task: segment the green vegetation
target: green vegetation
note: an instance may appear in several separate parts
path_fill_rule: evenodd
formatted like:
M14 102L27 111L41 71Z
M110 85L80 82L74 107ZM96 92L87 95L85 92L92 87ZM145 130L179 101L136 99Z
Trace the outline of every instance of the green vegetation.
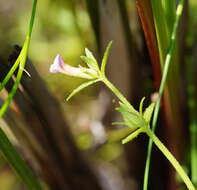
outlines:
M197 37L196 33L197 19L197 4L195 0L188 1L156 0L133 1L129 0L117 0L113 3L109 1L89 0L76 1L72 0L59 1L45 0L41 1L33 0L32 4L24 0L20 2L0 2L0 42L1 46L0 57L0 150L2 157L0 157L0 189L7 190L15 189L46 190L92 189L97 190L162 189L184 189L195 190L197 186L197 102L196 83ZM159 151L154 152L154 145ZM164 156L169 162L163 161Z

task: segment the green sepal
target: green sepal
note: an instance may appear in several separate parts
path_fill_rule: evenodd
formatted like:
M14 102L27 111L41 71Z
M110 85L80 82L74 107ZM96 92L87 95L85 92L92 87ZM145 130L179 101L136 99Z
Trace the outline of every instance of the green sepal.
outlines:
M90 68L94 70L99 71L99 67L97 62L95 61L96 60L86 56L80 56L80 57L88 66Z
M119 106L116 110L120 112L122 115L124 121L127 126L133 128L137 128L146 126L146 121L144 119L136 110L132 112L123 104L120 104L120 108Z
M143 117L146 121L146 122L150 123L151 118L154 110L155 104L156 103L151 103L145 110L143 116Z
M123 110L137 114L139 114L139 113L131 104L129 107L121 102L119 102L121 109Z
M139 110L140 115L143 116L143 106L145 98L146 97L143 97L140 103Z

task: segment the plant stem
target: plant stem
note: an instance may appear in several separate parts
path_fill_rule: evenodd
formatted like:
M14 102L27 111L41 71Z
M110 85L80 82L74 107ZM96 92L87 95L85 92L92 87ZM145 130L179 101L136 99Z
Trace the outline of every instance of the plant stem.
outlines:
M104 76L102 80L108 88L117 96L122 103L123 103L129 108L133 109L133 107L129 102L121 93L109 80L105 77Z
M42 188L37 178L32 172L24 161L20 155L16 150L9 139L1 128L0 129L0 151L5 158L15 171L25 185L31 190L41 190ZM0 117L2 117L7 110L17 90L21 80L24 68L26 62L29 45L35 16L37 1L38 0L34 0L33 5L29 28L24 44L19 56L7 75L6 76L3 82L0 86L0 90L3 88L12 76L15 70L19 67L18 72L16 79L16 80L12 89L0 110Z
M2 90L9 80L13 75L15 71L20 63L20 58L18 55L18 57L14 64L5 77L0 85L0 92Z
M14 72L17 68L19 65L19 69L17 75L16 80L13 87L10 92L7 99L5 101L0 110L0 117L2 117L5 113L17 90L20 83L26 62L28 50L29 48L33 26L35 18L36 9L37 5L37 0L34 0L33 3L31 17L27 34L22 50L13 66L3 81L3 82L0 87L0 90L4 87L13 74Z
M194 186L185 172L179 163L175 158L165 146L153 132L148 128L146 128L146 133L152 140L155 144L165 156L173 166L184 182L189 190L195 190L195 187Z
M165 146L151 130L149 127L141 127L130 135L125 139L124 138L123 144L128 142L135 138L141 133L145 132L156 145L165 156L170 162L173 166L184 182L188 188L190 190L195 190L195 188L187 175L181 166L175 158ZM107 78L103 78L103 80L102 80L106 85L120 100L123 103L129 107L131 106L132 107L130 103L127 100L120 92Z
M26 61L28 49L30 41L30 39L28 35L27 37L24 44L23 48L19 56L19 63L20 61L19 69L17 75L16 80L13 87L12 87L11 91L8 96L8 97L3 104L0 110L0 117L4 117L3 116L7 110L7 109L10 104L10 103L12 100L17 90L20 83L20 81L22 77L23 72Z
M3 80L1 84L0 82L0 91L2 90L12 76L17 68L19 66L20 62L21 55L23 51L21 51L21 52L17 59L12 67L9 71L5 78ZM24 46L26 42L30 40L33 28L33 25L34 23L36 10L37 0L34 0L33 5L31 17L29 24L29 27L26 39L23 46Z
M164 89L166 82L167 77L169 68L171 62L172 56L172 54L175 48L176 38L178 26L183 9L184 1L185 0L180 0L180 1L177 8L176 15L176 19L173 27L173 31L171 37L170 45L169 48L165 61L162 78L160 87L159 92L159 97L156 103L155 110L154 110L152 126L152 130L155 131L158 117L160 106L161 100L162 94L163 96ZM144 181L143 190L147 190L148 188L148 180L150 167L150 163L152 150L152 143L153 145L152 139L149 139L147 155L146 163L145 168L144 177Z

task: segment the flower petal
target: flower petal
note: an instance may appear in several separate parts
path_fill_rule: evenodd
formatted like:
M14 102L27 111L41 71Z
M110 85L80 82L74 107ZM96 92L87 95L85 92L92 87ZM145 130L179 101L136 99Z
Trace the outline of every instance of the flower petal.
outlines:
M83 67L79 67L79 68L71 66L67 64L65 64L65 63L60 55L58 54L55 58L53 63L50 67L50 72L55 73L61 73L71 76L79 77L82 78L91 79L96 78L93 75L97 74L94 70Z
M52 65L50 67L49 71L53 73L60 73L58 72L62 73L63 71L63 69L65 64L61 56L58 54L55 58Z
M69 66L71 65L65 64L63 68L63 72L61 72L67 75L78 77L83 78L92 79L93 77L88 74L84 73L83 69L80 68ZM84 68L85 71L87 69L85 68Z

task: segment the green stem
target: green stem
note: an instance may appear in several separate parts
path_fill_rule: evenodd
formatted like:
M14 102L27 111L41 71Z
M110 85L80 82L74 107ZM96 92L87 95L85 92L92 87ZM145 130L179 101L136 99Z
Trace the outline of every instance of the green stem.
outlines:
M32 10L31 17L29 24L29 27L27 36L31 37L34 23L36 11L37 5L37 0L34 0L33 3L33 4L32 8L33 6Z
M170 64L172 59L172 55L175 48L176 38L178 26L183 9L184 1L185 0L180 0L180 1L177 8L176 15L176 19L173 27L173 31L171 37L170 45L169 48L165 61L162 78L160 87L159 92L159 97L156 103L156 104L153 116L152 130L155 131L158 118L159 111L160 107L161 100L162 94L163 96L164 89L166 82L167 77ZM143 190L147 190L148 188L148 180L149 176L150 164L152 149L152 143L153 145L152 139L149 139L147 155L146 163L145 168L144 177L144 181Z
M41 190L42 188L37 178L31 171L20 155L16 150L9 139L1 128L0 129L0 151L8 162L14 169L17 174L21 179L24 184L31 190ZM34 0L33 5L29 28L23 47L15 63L5 78L3 82L0 87L0 91L3 88L12 76L14 72L17 68L19 66L18 72L17 75L16 80L12 89L0 110L0 117L2 117L7 110L17 90L21 80L26 61L29 47L32 30L36 11L37 0Z
M2 117L5 113L11 102L17 90L21 80L25 65L27 57L27 55L30 43L33 26L35 18L36 9L37 5L37 0L34 0L33 3L31 17L28 31L24 44L20 54L19 55L15 63L6 76L2 83L0 87L0 91L3 88L12 76L14 72L17 68L19 65L19 69L17 75L16 80L13 87L10 92L7 99L5 101L0 110L0 117Z
M13 75L15 71L20 63L20 57L18 57L11 69L10 69L8 73L3 80L1 84L0 82L0 92L2 90L9 80Z
M195 188L187 175L181 166L178 162L174 157L164 145L154 134L149 127L141 127L126 138L124 139L123 144L124 144L130 141L135 138L141 133L145 132L161 151L170 162L176 170L188 188L190 190L195 190ZM102 80L106 85L123 103L129 107L131 106L132 107L128 101L126 99L120 92L111 82L106 79L108 78L103 78L103 80Z
M0 82L0 91L1 91L13 75L18 66L19 66L20 62L21 55L23 54L23 49L20 54L12 67L9 71L5 78L3 80L1 84ZM30 41L31 36L33 28L33 26L35 18L36 8L37 4L37 0L34 0L33 5L31 16L31 18L29 23L29 27L26 39L23 46L24 46L27 41Z
M20 61L19 69L17 75L16 80L13 87L12 87L11 91L8 96L8 97L3 104L0 110L0 117L4 117L3 116L7 110L7 109L9 106L17 90L20 83L20 79L21 80L24 69L25 64L26 62L28 49L29 47L30 39L27 35L27 37L24 44L23 48L20 55L19 56L19 63Z
M164 145L154 134L149 127L141 127L126 138L124 139L123 144L124 144L130 141L135 138L141 133L145 132L161 151L170 162L176 170L188 188L190 190L195 190L195 188L187 175L181 166L178 162L174 157ZM120 92L111 82L106 79L108 78L105 78L102 80L106 85L123 103L129 107L131 106L132 107L128 101L126 99Z
M175 158L169 151L165 146L153 132L148 128L146 128L146 133L152 140L155 144L165 156L169 161L175 169L176 171L180 176L186 185L189 190L195 190L195 187L194 186L185 172L179 163Z
M108 88L119 98L119 100L123 103L129 108L133 109L132 105L130 104L128 100L124 97L118 89L105 77L104 76L102 80Z

